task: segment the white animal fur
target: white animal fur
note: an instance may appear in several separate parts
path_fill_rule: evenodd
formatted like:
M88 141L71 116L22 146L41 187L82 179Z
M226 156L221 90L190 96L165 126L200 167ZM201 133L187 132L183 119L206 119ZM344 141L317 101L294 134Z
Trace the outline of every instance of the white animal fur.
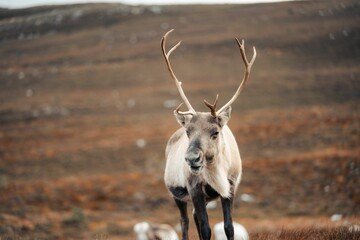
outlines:
M221 132L221 140L218 145L224 147L219 153L217 159L214 160L212 165L206 165L201 173L200 177L205 182L211 185L222 197L227 198L231 196L230 185L228 179L233 180L235 191L240 183L242 170L241 159L235 138L227 125L225 125ZM190 174L190 170L189 166L184 159L187 148L189 144L189 140L185 132L185 128L182 127L174 133L170 139L166 149L166 163L164 180L166 185L169 187L186 187L188 178ZM175 141L177 137L179 139Z
M248 233L243 225L239 224L240 223L233 222L234 230L234 240L249 240L249 236ZM214 229L215 236L215 240L227 240L227 238L224 229L224 222L220 222L220 223L215 224Z
M141 222L136 224L135 223L134 230L136 234L136 240L154 240L158 239L163 240L178 240L178 237L174 229L170 226L166 224L158 224L145 222Z

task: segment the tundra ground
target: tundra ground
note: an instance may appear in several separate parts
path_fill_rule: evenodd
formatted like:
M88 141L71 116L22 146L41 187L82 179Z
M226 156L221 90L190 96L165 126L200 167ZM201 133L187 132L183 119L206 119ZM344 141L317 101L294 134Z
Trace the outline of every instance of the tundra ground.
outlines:
M175 28L168 44L183 40L182 46L172 55L173 67L195 109L206 112L203 98L212 101L219 92L219 105L223 104L231 97L243 75L243 65L233 37L243 38L249 56L253 45L257 47L258 55L246 88L234 105L229 125L236 136L243 160L243 179L235 202L233 219L246 227L254 239L297 239L312 231L318 240L321 233L333 236L350 228L358 229L360 209L360 113L359 109L360 85L360 54L359 3L355 1L301 1L295 2L251 5L177 6L129 6L118 4L100 4L41 7L15 10L1 9L0 16L0 237L19 239L134 239L132 227L138 221L148 221L178 225L179 214L163 183L164 153L167 140L178 127L171 111L180 103L176 88L167 71L160 49L160 38L168 29ZM222 220L220 204L209 212L211 226ZM194 225L191 220L191 235L195 236Z

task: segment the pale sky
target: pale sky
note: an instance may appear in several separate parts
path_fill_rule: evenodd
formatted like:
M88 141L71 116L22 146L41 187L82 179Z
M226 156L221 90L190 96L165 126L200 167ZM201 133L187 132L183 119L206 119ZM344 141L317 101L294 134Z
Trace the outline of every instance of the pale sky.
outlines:
M27 7L44 5L63 4L79 3L96 2L115 2L134 5L143 4L151 5L164 4L205 4L238 3L252 3L279 2L285 0L227 0L223 1L217 0L108 0L104 1L98 0L0 0L0 7L13 8L23 8Z

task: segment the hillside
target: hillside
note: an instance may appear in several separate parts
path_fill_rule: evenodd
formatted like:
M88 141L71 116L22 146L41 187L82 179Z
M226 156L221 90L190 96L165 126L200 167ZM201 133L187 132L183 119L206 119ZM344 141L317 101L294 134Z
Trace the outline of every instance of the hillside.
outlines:
M229 124L239 144L244 166L243 180L236 199L233 218L244 225L257 240L258 234L298 228L348 226L359 223L360 205L360 108L360 68L360 4L356 1L323 1L319 0L247 5L131 6L119 4L101 4L50 6L14 10L0 9L0 236L25 239L134 239L132 225L140 221L167 223L174 226L178 223L178 212L163 183L164 153L167 140L178 127L171 111L181 102L176 88L167 71L160 49L160 39L167 30L175 28L169 40L169 46L183 39L182 45L172 55L173 67L195 109L206 112L203 98L212 101L219 92L219 105L224 104L232 96L243 74L243 64L233 37L244 38L248 56L255 45L258 55L246 88L233 106L232 117ZM212 225L222 220L220 204L208 213ZM329 219L335 214L341 214L342 218L336 222ZM191 220L191 230L194 235L194 226Z

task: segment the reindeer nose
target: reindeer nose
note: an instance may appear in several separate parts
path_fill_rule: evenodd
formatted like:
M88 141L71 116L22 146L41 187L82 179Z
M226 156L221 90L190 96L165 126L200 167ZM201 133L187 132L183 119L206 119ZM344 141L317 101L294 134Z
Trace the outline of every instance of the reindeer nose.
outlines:
M187 161L190 166L199 166L201 159L201 152L198 150L191 150L193 151L188 151L185 156L185 160Z

